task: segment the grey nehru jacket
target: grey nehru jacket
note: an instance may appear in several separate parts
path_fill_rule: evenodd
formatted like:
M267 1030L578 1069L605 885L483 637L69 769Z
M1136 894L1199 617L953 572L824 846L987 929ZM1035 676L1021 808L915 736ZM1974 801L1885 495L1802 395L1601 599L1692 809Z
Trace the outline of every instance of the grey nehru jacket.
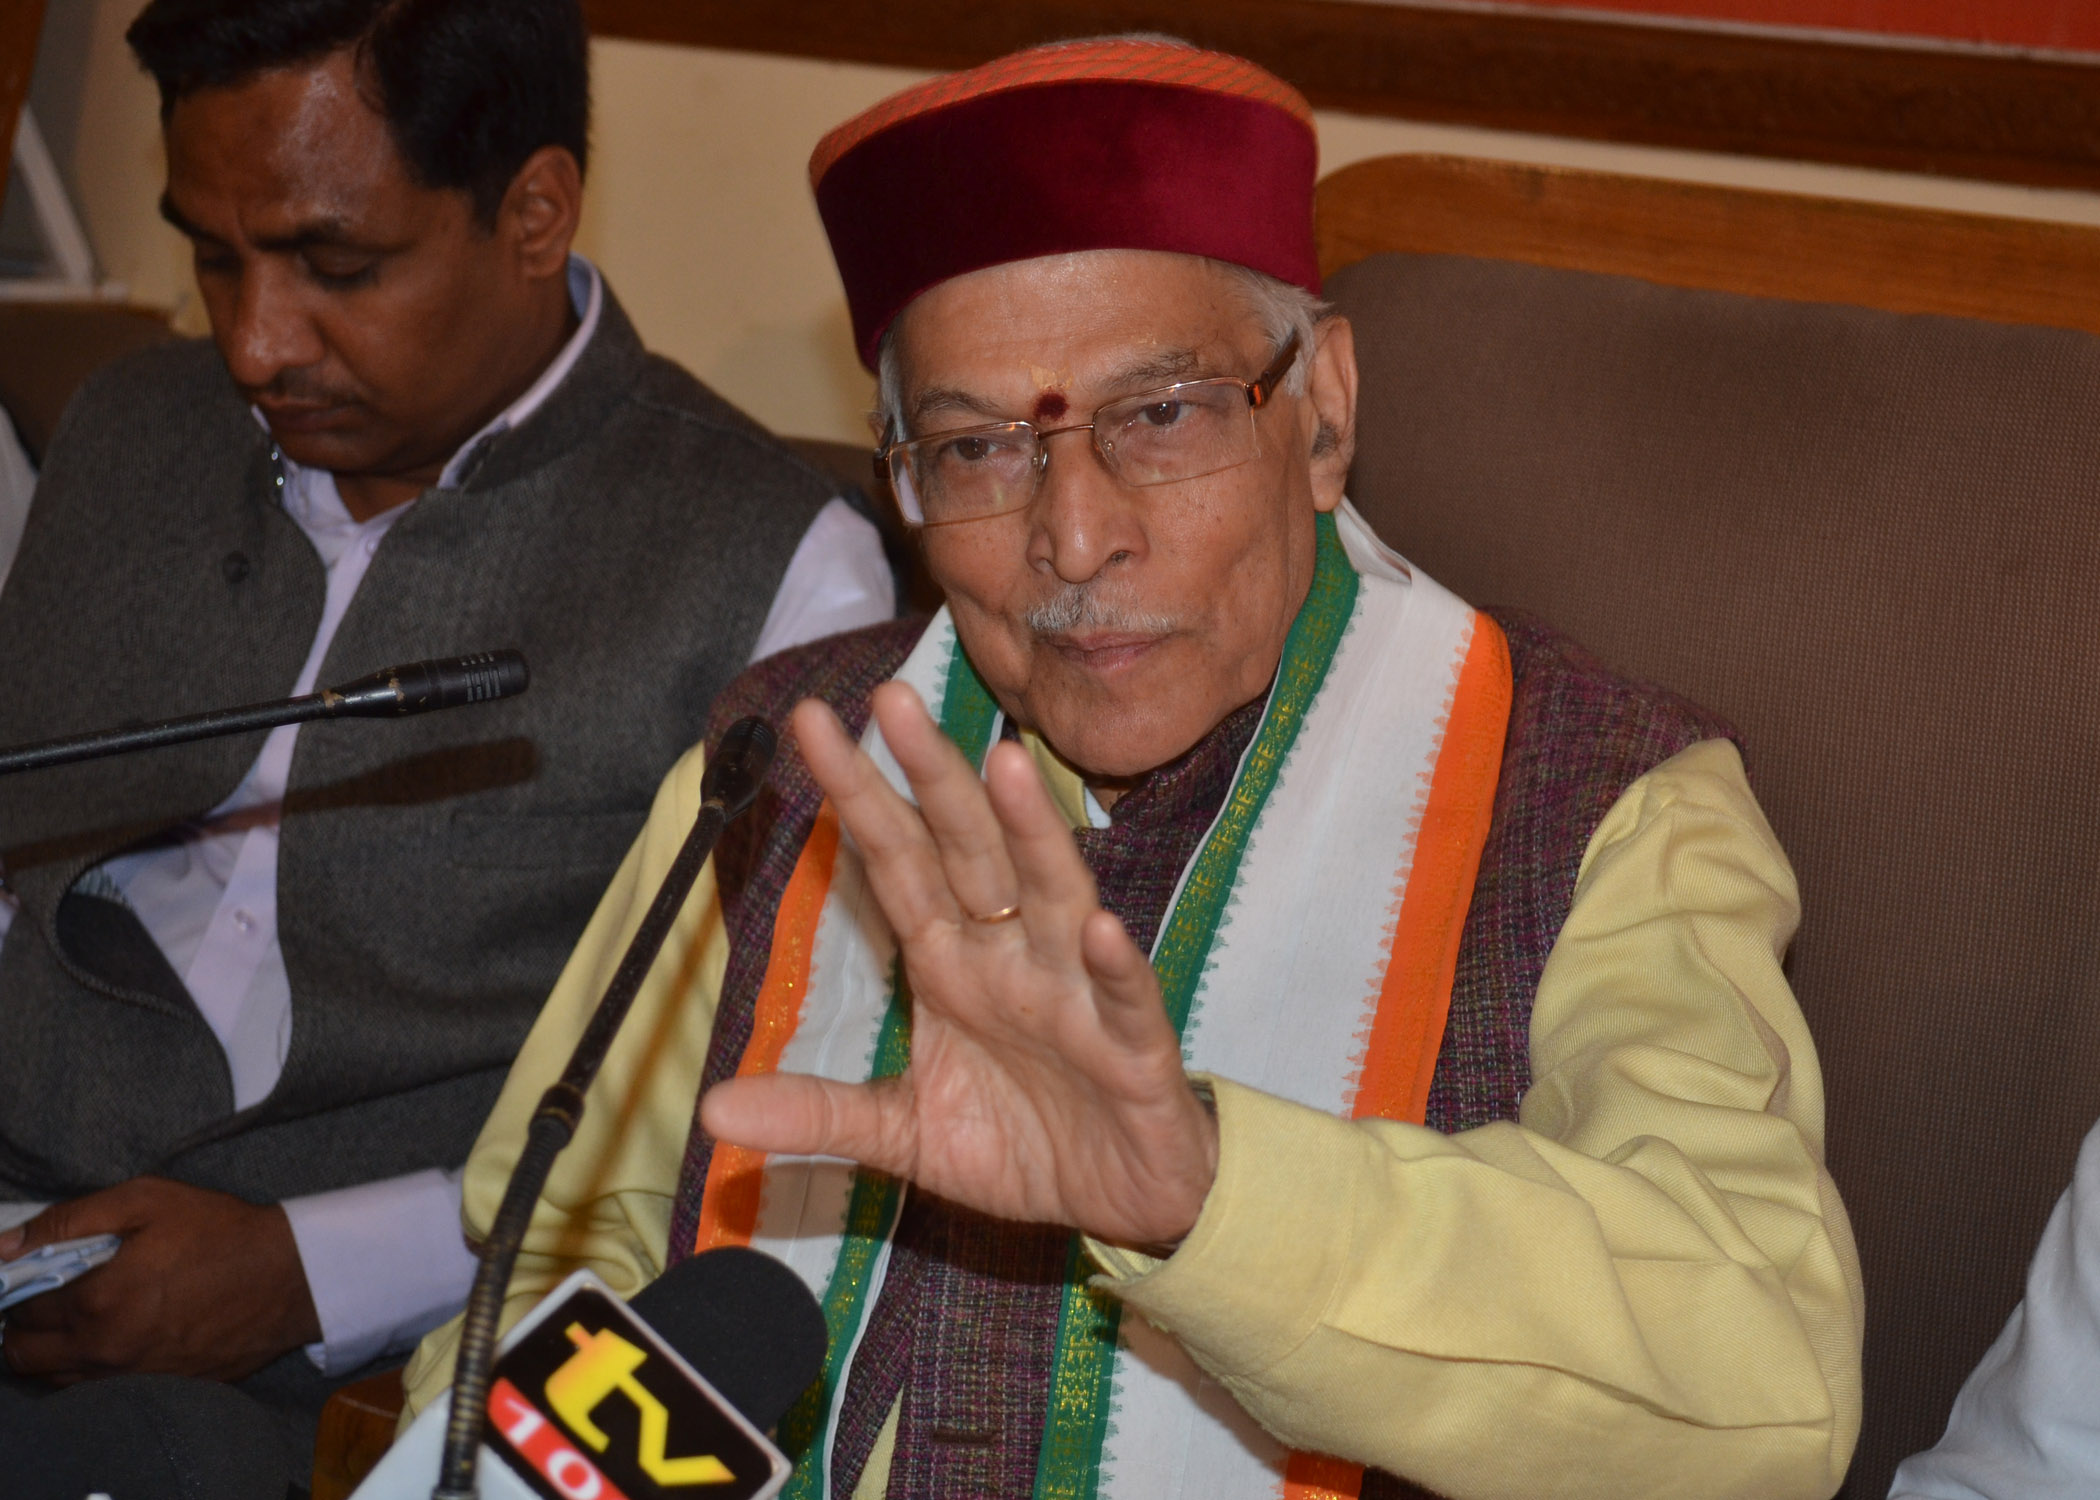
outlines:
M310 725L300 733L285 803L278 871L280 940L295 1002L289 1052L275 1091L236 1115L224 1051L145 931L124 908L73 888L93 864L223 802L256 758L261 733L0 779L0 855L23 910L0 947L0 1200L66 1197L152 1172L268 1202L462 1161L547 991L647 811L657 780L702 730L709 701L746 661L795 546L835 488L675 365L646 353L609 291L599 328L568 378L529 421L488 443L459 489L427 491L387 534L329 650L323 684L398 661L517 645L533 665L532 691L518 699L401 721ZM0 745L289 694L323 612L324 570L309 541L279 506L275 452L207 342L141 353L96 376L74 401L52 443L20 554L0 600Z

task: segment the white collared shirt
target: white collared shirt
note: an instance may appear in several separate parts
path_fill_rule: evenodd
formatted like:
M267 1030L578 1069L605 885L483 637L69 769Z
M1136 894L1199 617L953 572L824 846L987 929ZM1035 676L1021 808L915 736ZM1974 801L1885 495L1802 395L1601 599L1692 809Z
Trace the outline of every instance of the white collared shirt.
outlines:
M0 409L0 587L3 587L17 550L35 489L36 473L4 409Z
M1934 1448L1908 1458L1895 1473L1889 1500L2083 1500L2100 1492L2100 1123L2083 1139L2072 1181L2052 1211L2028 1271L2024 1299L1956 1396L1944 1435Z
M88 876L91 885L128 903L183 981L226 1053L237 1111L258 1103L275 1088L288 1052L293 1010L277 923L278 822L300 726L276 728L233 795L175 838L108 860ZM324 1334L307 1352L324 1372L341 1373L410 1343L460 1309L476 1265L461 1236L458 1173L435 1169L284 1202ZM894 586L875 526L836 498L819 511L796 548L767 614L752 658L894 615ZM359 523L348 513L330 472L302 467L279 454L284 509L314 544L328 577L323 615L293 693L312 692L334 636L387 532L413 501ZM576 255L569 265L569 288L580 326L529 389L460 448L439 477L438 488L455 487L483 443L529 419L565 379L598 328L604 300L603 281L591 263ZM0 939L12 920L12 904L0 897Z

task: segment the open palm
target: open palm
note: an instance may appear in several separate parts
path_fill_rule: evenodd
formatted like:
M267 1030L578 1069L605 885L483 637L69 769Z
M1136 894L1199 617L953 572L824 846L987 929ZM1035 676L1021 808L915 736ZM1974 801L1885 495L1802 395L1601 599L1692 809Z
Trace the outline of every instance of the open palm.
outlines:
M982 781L908 687L894 683L877 690L873 712L919 804L899 796L824 705L805 701L793 718L802 755L866 858L870 885L900 941L913 998L911 1061L900 1078L857 1086L788 1073L731 1080L708 1094L702 1122L715 1137L761 1150L842 1156L903 1177L944 1198L1005 1219L1065 1224L1108 1242L1147 1247L1175 1243L1193 1226L1216 1170L1216 1128L1184 1077L1180 1048L1148 960L1098 900L1095 884L1025 749L1009 742L993 746ZM1018 907L1014 920L974 920Z

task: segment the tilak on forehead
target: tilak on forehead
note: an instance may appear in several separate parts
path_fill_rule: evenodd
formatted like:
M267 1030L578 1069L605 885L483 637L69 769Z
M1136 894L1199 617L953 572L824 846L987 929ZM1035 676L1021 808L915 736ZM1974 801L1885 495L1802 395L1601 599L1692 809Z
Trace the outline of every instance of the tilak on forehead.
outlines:
M988 267L1078 250L1133 249L1181 252L1241 265L1317 293L1320 286L1312 215L1317 149L1309 104L1292 86L1244 59L1158 39L1110 38L1037 47L907 89L831 131L815 148L810 178L847 294L858 354L872 370L883 333L910 301L948 279ZM1037 420L1055 420L1065 410L1064 374L1037 369Z

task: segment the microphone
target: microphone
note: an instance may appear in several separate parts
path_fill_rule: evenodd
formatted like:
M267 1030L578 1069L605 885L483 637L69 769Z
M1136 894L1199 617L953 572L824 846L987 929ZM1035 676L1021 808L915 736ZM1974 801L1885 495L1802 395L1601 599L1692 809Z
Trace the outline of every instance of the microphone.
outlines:
M736 722L724 734L702 775L702 802L717 801L723 805L725 822L742 814L755 802L761 783L777 748L777 734L764 719L752 715Z
M725 732L703 774L700 810L571 1054L560 1078L546 1089L528 1124L526 1138L480 1252L480 1262L468 1297L455 1364L453 1396L433 1500L477 1500L476 1452L484 1422L493 1410L492 1363L508 1280L556 1155L572 1140L585 1108L587 1092L725 824L753 803L777 745L777 735L762 719L747 716Z
M770 1431L821 1371L829 1336L821 1309L803 1280L778 1259L748 1247L730 1246L689 1257L643 1288L627 1304L755 1427Z
M713 1500L764 1500L785 1483L793 1466L765 1436L821 1371L826 1345L824 1318L809 1288L782 1263L757 1251L734 1246L687 1259L623 1304L588 1270L573 1274L508 1334L490 1374L490 1403L475 1455L475 1479L486 1500L544 1500L547 1495L649 1500L704 1495ZM352 1500L423 1500L450 1423L452 1391L423 1411L354 1493Z
M396 717L496 700L525 692L531 677L524 657L517 650L501 650L387 667L334 688L275 702L201 713L145 725L133 725L0 751L0 775L319 719Z
M530 673L524 657L516 650L500 650L384 668L317 695L327 703L330 717L404 716L520 695L529 687Z

